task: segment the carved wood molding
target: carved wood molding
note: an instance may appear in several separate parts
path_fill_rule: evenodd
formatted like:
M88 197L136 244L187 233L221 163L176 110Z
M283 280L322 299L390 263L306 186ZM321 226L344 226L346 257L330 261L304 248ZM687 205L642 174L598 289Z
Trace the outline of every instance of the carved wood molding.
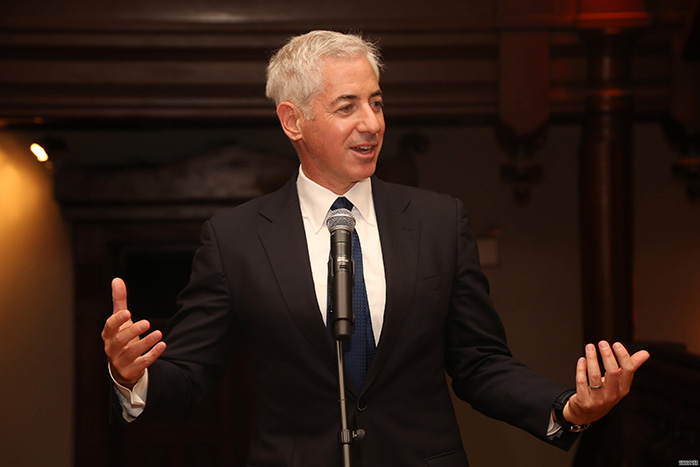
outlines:
M129 118L187 120L208 119L274 121L274 107L264 98L264 72L269 55L291 35L314 28L357 30L379 40L388 66L382 80L388 103L387 118L473 118L492 121L499 111L499 78L501 33L542 34L549 35L551 113L554 118L576 115L584 110L585 63L583 46L576 36L578 2L572 0L475 2L446 0L417 5L393 2L360 12L343 5L333 10L320 1L295 2L295 10L280 1L278 10L206 0L194 6L185 0L147 6L137 3L97 5L83 0L70 0L59 10L44 0L26 0L1 7L0 17L0 123L14 123L36 119L57 120ZM654 23L635 52L635 90L638 112L656 114L666 109L670 82L667 63L672 31L680 29L688 0L653 2Z
M66 217L72 221L139 220L206 219L224 207L229 207L273 191L283 185L298 169L297 159L268 155L248 150L232 143L208 152L167 164L143 167L135 166L112 168L81 166L59 166L56 173L55 193Z

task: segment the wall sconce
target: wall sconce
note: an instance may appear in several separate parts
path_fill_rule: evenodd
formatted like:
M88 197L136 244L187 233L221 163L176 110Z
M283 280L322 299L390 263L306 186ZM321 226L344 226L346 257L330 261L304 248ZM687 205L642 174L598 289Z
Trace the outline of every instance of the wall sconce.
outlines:
M29 146L31 151L36 157L39 162L47 162L49 159L48 155L44 147L37 143L33 143Z
M63 139L55 137L47 137L38 142L32 143L30 146L30 151L34 154L38 161L45 165L46 169L52 169L56 162L61 162L64 158L65 153L67 150L67 145Z

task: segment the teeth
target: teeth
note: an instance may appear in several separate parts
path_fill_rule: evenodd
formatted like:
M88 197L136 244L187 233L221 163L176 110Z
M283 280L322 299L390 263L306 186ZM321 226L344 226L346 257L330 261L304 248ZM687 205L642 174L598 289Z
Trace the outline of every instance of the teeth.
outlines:
M362 146L360 147L356 147L356 151L357 150L361 152L367 153L371 151L372 149L372 147L366 147Z

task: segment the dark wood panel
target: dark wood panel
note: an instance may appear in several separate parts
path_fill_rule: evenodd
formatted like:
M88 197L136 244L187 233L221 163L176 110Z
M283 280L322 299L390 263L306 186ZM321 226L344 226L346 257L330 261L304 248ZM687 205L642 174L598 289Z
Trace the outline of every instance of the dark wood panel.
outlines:
M92 2L76 0L54 4L41 0L3 3L0 10L0 119L7 123L40 116L51 121L97 118L120 118L182 120L251 118L273 121L272 105L263 97L265 65L271 53L293 34L314 28L356 29L379 41L388 65L383 79L389 112L396 118L435 118L450 117L492 120L499 112L499 90L500 34L509 32L549 34L550 40L552 96L551 114L555 118L585 109L578 93L585 67L585 51L575 35L575 18L580 6L572 0L473 2L450 0L407 4L396 0L374 4L368 1L334 5L318 1L226 2L215 0L194 3L183 0L172 2ZM636 107L644 112L659 112L659 105L668 94L669 78L658 71L669 70L664 61L669 54L672 33L682 27L691 0L676 0L669 2L650 1L654 23L645 32L653 38L633 52L644 60L635 62L635 86L642 88ZM655 80L646 79L658 72Z
M213 24L236 25L243 23L264 23L297 22L314 23L318 26L332 24L349 28L365 27L383 23L416 27L423 25L440 25L451 27L487 28L493 26L497 2L466 2L459 0L440 0L439 4L420 2L359 0L352 2L331 2L316 0L291 2L284 0L268 0L264 2L233 2L225 0L208 0L193 2L186 0L153 0L146 2L137 0L109 1L72 0L64 2L46 2L42 0L26 0L22 2L7 2L0 11L1 23L13 25L52 25L57 23L96 28L110 27L116 22L148 21L153 22L187 22Z

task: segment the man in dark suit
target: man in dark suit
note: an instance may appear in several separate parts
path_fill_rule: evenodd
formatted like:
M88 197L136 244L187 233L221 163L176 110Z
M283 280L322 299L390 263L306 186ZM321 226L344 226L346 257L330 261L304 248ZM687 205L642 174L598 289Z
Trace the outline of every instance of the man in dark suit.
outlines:
M504 330L489 298L487 281L480 269L476 243L460 201L447 196L382 182L373 176L385 129L379 76L381 67L377 48L358 37L325 31L316 31L294 38L273 57L268 68L267 94L275 101L281 126L299 154L300 173L280 190L213 217L202 229L202 246L195 255L190 282L179 297L179 311L169 326L165 345L158 330L139 340L150 325L144 321L132 323L127 309L125 284L118 278L113 283L114 313L107 321L102 336L126 420L187 414L223 371L234 344L242 344L254 365L256 388L256 420L248 465L331 466L340 465L337 369L333 344L327 326L327 265L330 235L323 222L339 196L349 201L361 247L358 275L365 280L355 296L365 301L354 309L364 341L359 367L348 363L348 396L350 425L367 431L364 439L352 444L356 466L467 466L444 372L451 374L455 393L479 411L519 427L548 442L566 449L573 443L576 433L608 412L628 391L635 371L649 356L645 351L630 356L621 344L599 343L606 374L600 373L595 346L589 344L576 369L576 391L546 378L513 359L507 346ZM348 348L360 348L354 339Z

